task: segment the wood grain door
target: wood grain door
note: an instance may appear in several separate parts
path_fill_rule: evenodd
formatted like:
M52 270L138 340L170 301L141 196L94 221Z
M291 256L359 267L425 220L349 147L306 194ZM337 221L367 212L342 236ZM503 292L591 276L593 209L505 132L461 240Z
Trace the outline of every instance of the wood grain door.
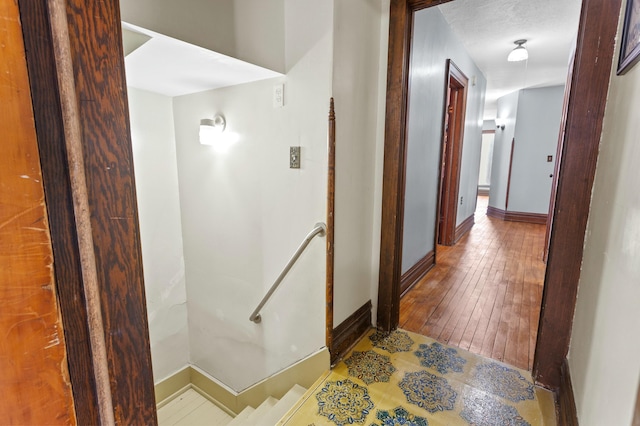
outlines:
M15 0L0 0L0 73L3 77L0 86L0 126L4 134L0 146L0 299L2 303L0 310L0 391L0 424L75 424L75 412L66 359L66 348L55 283L52 246L47 216L26 61L18 8Z

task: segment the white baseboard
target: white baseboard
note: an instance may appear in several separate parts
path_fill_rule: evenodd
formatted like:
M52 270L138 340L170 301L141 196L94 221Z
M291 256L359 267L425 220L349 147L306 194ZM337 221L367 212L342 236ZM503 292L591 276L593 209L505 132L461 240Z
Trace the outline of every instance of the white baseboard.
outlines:
M236 392L206 373L195 365L189 365L155 385L155 393L158 407L165 405L187 388L191 387L231 414L237 414L247 406L256 407L270 396L281 398L295 383L308 388L330 367L330 355L326 347L304 359L240 392Z

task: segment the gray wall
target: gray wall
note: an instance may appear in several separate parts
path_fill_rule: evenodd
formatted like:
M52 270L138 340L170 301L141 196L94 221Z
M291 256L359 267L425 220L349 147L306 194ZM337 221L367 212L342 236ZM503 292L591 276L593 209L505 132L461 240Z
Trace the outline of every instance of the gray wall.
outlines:
M516 142L514 151L508 211L525 212L547 214L549 205L552 180L549 175L554 172L555 157L562 111L562 105L564 93L564 86L555 86L544 88L522 90L519 101L515 135ZM547 162L547 155L553 155L553 162Z
M549 176L554 172L555 157L561 118L564 86L555 86L546 88L526 89L506 95L498 100L498 117L506 122L505 130L497 129L495 138L489 206L513 212L520 212L544 214L548 212L552 180ZM509 178L509 166L511 151L511 140L515 138L509 195L509 204L507 209L505 203ZM553 162L547 162L547 155L553 155Z
M407 155L402 268L403 274L434 248L438 194L438 181L443 112L446 59L451 58L469 79L460 182L460 196L463 202L458 207L457 224L473 214L475 207L481 144L481 129L486 82L484 77L453 33L437 7L415 12L414 31L410 72L410 87L407 140ZM476 85L471 84L475 75Z

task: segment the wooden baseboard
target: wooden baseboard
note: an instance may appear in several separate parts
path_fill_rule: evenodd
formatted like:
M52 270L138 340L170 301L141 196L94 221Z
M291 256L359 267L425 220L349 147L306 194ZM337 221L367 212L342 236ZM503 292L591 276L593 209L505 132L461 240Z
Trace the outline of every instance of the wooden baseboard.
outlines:
M333 346L331 349L331 365L334 365L348 350L368 329L372 327L371 315L372 304L370 300L351 315L333 330Z
M490 189L488 188L482 188L478 187L478 195L481 196L488 196L490 193Z
M454 242L458 242L465 234L471 230L475 223L474 216L474 214L472 214L459 225L456 227L454 235Z
M402 275L400 284L401 288L401 297L422 278L426 275L426 274L435 264L435 253L433 250L428 253L413 266Z
M505 220L505 211L491 206L488 206L486 214L488 216L502 220Z
M578 422L577 413L569 368L567 359L565 358L562 364L561 369L560 387L558 393L558 426L578 426Z
M490 206L487 209L487 215L491 217L497 218L502 220L509 221L529 223L536 224L546 224L547 220L547 214L532 213L522 212L506 211Z

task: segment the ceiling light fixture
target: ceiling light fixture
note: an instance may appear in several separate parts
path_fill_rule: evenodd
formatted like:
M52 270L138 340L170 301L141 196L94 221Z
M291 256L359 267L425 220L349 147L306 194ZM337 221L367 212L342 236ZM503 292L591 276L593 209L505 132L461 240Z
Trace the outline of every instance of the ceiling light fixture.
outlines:
M515 40L516 47L509 53L507 60L510 62L514 62L526 60L528 59L528 52L524 44L528 41L525 39Z

